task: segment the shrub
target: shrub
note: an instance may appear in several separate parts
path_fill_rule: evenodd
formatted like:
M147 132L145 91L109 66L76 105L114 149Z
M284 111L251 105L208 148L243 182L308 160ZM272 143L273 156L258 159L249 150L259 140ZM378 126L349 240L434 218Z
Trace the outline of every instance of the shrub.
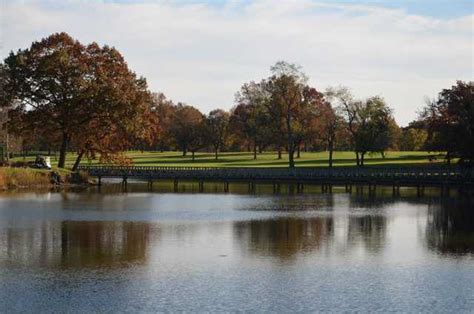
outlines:
M81 171L77 172L74 172L67 176L67 179L68 183L77 184L81 184L88 183L90 178L87 172Z

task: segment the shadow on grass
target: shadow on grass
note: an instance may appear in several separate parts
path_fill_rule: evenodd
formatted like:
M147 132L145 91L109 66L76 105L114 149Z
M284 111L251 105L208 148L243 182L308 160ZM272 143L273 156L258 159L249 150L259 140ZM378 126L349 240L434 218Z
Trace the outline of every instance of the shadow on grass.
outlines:
M248 152L241 152L221 153L216 161L214 153L200 153L196 154L195 161L192 161L190 154L186 156L182 156L179 152L146 152L142 153L139 152L130 154L134 165L167 166L183 166L218 167L284 167L288 166L288 157L284 154L283 159L277 159L277 152L262 152L255 161L253 158L253 154ZM427 165L440 164L443 160L443 154L435 153L425 153L423 154L410 154L399 156L375 157L367 156L365 160L365 166L383 166L394 167L392 166ZM328 157L323 155L317 156L318 153L308 153L313 155L302 155L302 158L295 158L296 167L319 167L328 166ZM355 166L355 158L337 158L333 160L333 166ZM429 157L438 157L434 163L428 163Z
M367 166L375 163L378 165L390 165L392 166L401 164L405 164L411 161L415 164L421 163L422 164L426 164L426 162L420 162L428 159L429 157L434 155L404 155L406 156L394 157L378 158L374 158L364 159ZM328 165L328 160L326 159L320 160L322 159L304 159L306 160L299 159L295 159L296 166L302 166L315 165L317 166ZM282 166L288 164L288 160L269 161L261 162L255 161L255 166ZM353 163L355 166L356 160L351 158L351 159L333 159L333 165L346 165L349 163ZM242 163L236 163L232 162L232 166L243 166L248 164Z
M191 153L183 157L182 154L172 154L167 155L167 153L144 153L131 154L129 155L133 160L142 159L149 159L153 160L170 159L182 159L184 158L191 159ZM239 157L241 158L245 156L249 158L249 159L253 158L253 154L245 152L239 152L235 153L219 153L219 159L225 159L231 157ZM215 153L196 153L195 157L200 160L204 159L215 160ZM263 155L272 155L269 153L263 153ZM230 158L231 161L235 159ZM262 154L257 155L261 156Z
M166 165L189 166L197 165L202 166L227 167L283 167L288 165L288 159L273 159L275 160L245 158L233 159L223 158L215 160L213 156L210 158L205 158L201 155L196 157L195 162L188 157L176 156L167 160L154 160L151 158L134 158L134 165ZM390 166L390 167L402 165L407 166L407 164L412 165L429 165L434 163L427 163L429 157L434 155L404 155L406 156L379 158L370 158L365 160L365 166ZM296 166L305 167L317 167L328 166L328 159L295 159ZM333 161L333 166L348 166L355 165L355 159L351 158L337 159ZM442 163L442 159L438 159L437 164Z
M254 160L244 159L235 159L227 160L221 159L217 160L209 158L207 159L197 158L193 161L187 157L185 159L179 160L158 160L152 161L154 160L146 161L147 160L140 161L136 161L134 158L134 164L138 165L141 164L196 164L202 163L215 164L233 164L234 162L239 163L243 163L247 161L249 162Z

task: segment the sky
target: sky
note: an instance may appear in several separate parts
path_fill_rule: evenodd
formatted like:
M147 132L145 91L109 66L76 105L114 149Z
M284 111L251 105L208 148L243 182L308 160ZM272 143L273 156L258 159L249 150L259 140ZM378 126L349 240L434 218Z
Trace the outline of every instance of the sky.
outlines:
M0 0L0 58L5 58L10 51L29 47L32 41L39 40L53 33L64 31L84 43L96 42L103 45L115 46L124 56L133 71L147 78L150 90L164 93L168 98L195 106L205 113L216 108L230 109L234 104L234 96L243 83L269 77L271 65L280 60L299 64L310 78L310 84L322 91L331 86L343 85L350 88L356 97L363 99L374 95L382 96L393 109L397 122L403 126L416 118L427 98L434 98L444 88L449 88L458 80L474 80L474 1L468 0L335 0L331 1L309 0L217 0L213 1L181 0L69 0Z

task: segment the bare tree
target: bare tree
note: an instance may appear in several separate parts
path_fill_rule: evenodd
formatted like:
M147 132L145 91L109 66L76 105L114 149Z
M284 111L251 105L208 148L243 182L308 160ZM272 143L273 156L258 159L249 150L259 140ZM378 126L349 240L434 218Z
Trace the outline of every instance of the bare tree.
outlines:
M325 94L327 99L334 104L335 109L338 114L344 118L347 129L351 135L350 143L352 148L355 149L355 140L357 132L358 124L358 113L362 104L360 101L355 100L349 88L342 86L332 87L327 88ZM356 164L360 166L360 158L359 153L356 149L355 153L356 155Z

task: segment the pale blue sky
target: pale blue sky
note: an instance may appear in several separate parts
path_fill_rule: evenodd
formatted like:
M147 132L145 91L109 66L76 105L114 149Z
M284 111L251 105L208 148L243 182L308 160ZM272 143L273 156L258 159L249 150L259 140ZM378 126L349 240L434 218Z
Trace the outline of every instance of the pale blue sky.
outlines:
M152 91L162 91L173 100L187 102L206 112L217 107L229 109L234 105L234 94L244 82L261 79L269 75L269 67L279 59L300 64L310 78L310 83L320 90L332 85L347 85L360 98L378 95L384 97L395 112L395 119L403 126L415 118L423 106L425 97L435 97L440 90L451 86L457 80L474 80L474 0L365 0L361 1L347 0L203 0L0 0L0 58L4 58L12 50L28 47L33 42L56 32L65 31L86 44L93 41L114 46L120 50L133 70L146 77Z
M328 0L324 1L315 0L315 2L319 2L347 4L364 5L377 6L387 8L404 10L409 14L423 15L441 18L447 18L463 16L471 14L473 10L474 4L474 0ZM133 3L163 3L186 4L201 4L203 3L218 6L225 5L231 1L245 4L253 1L251 0L240 0L236 1L230 0L96 0L107 3L124 3L128 4ZM47 0L54 5L54 1ZM93 0L85 0L88 1L95 1Z

